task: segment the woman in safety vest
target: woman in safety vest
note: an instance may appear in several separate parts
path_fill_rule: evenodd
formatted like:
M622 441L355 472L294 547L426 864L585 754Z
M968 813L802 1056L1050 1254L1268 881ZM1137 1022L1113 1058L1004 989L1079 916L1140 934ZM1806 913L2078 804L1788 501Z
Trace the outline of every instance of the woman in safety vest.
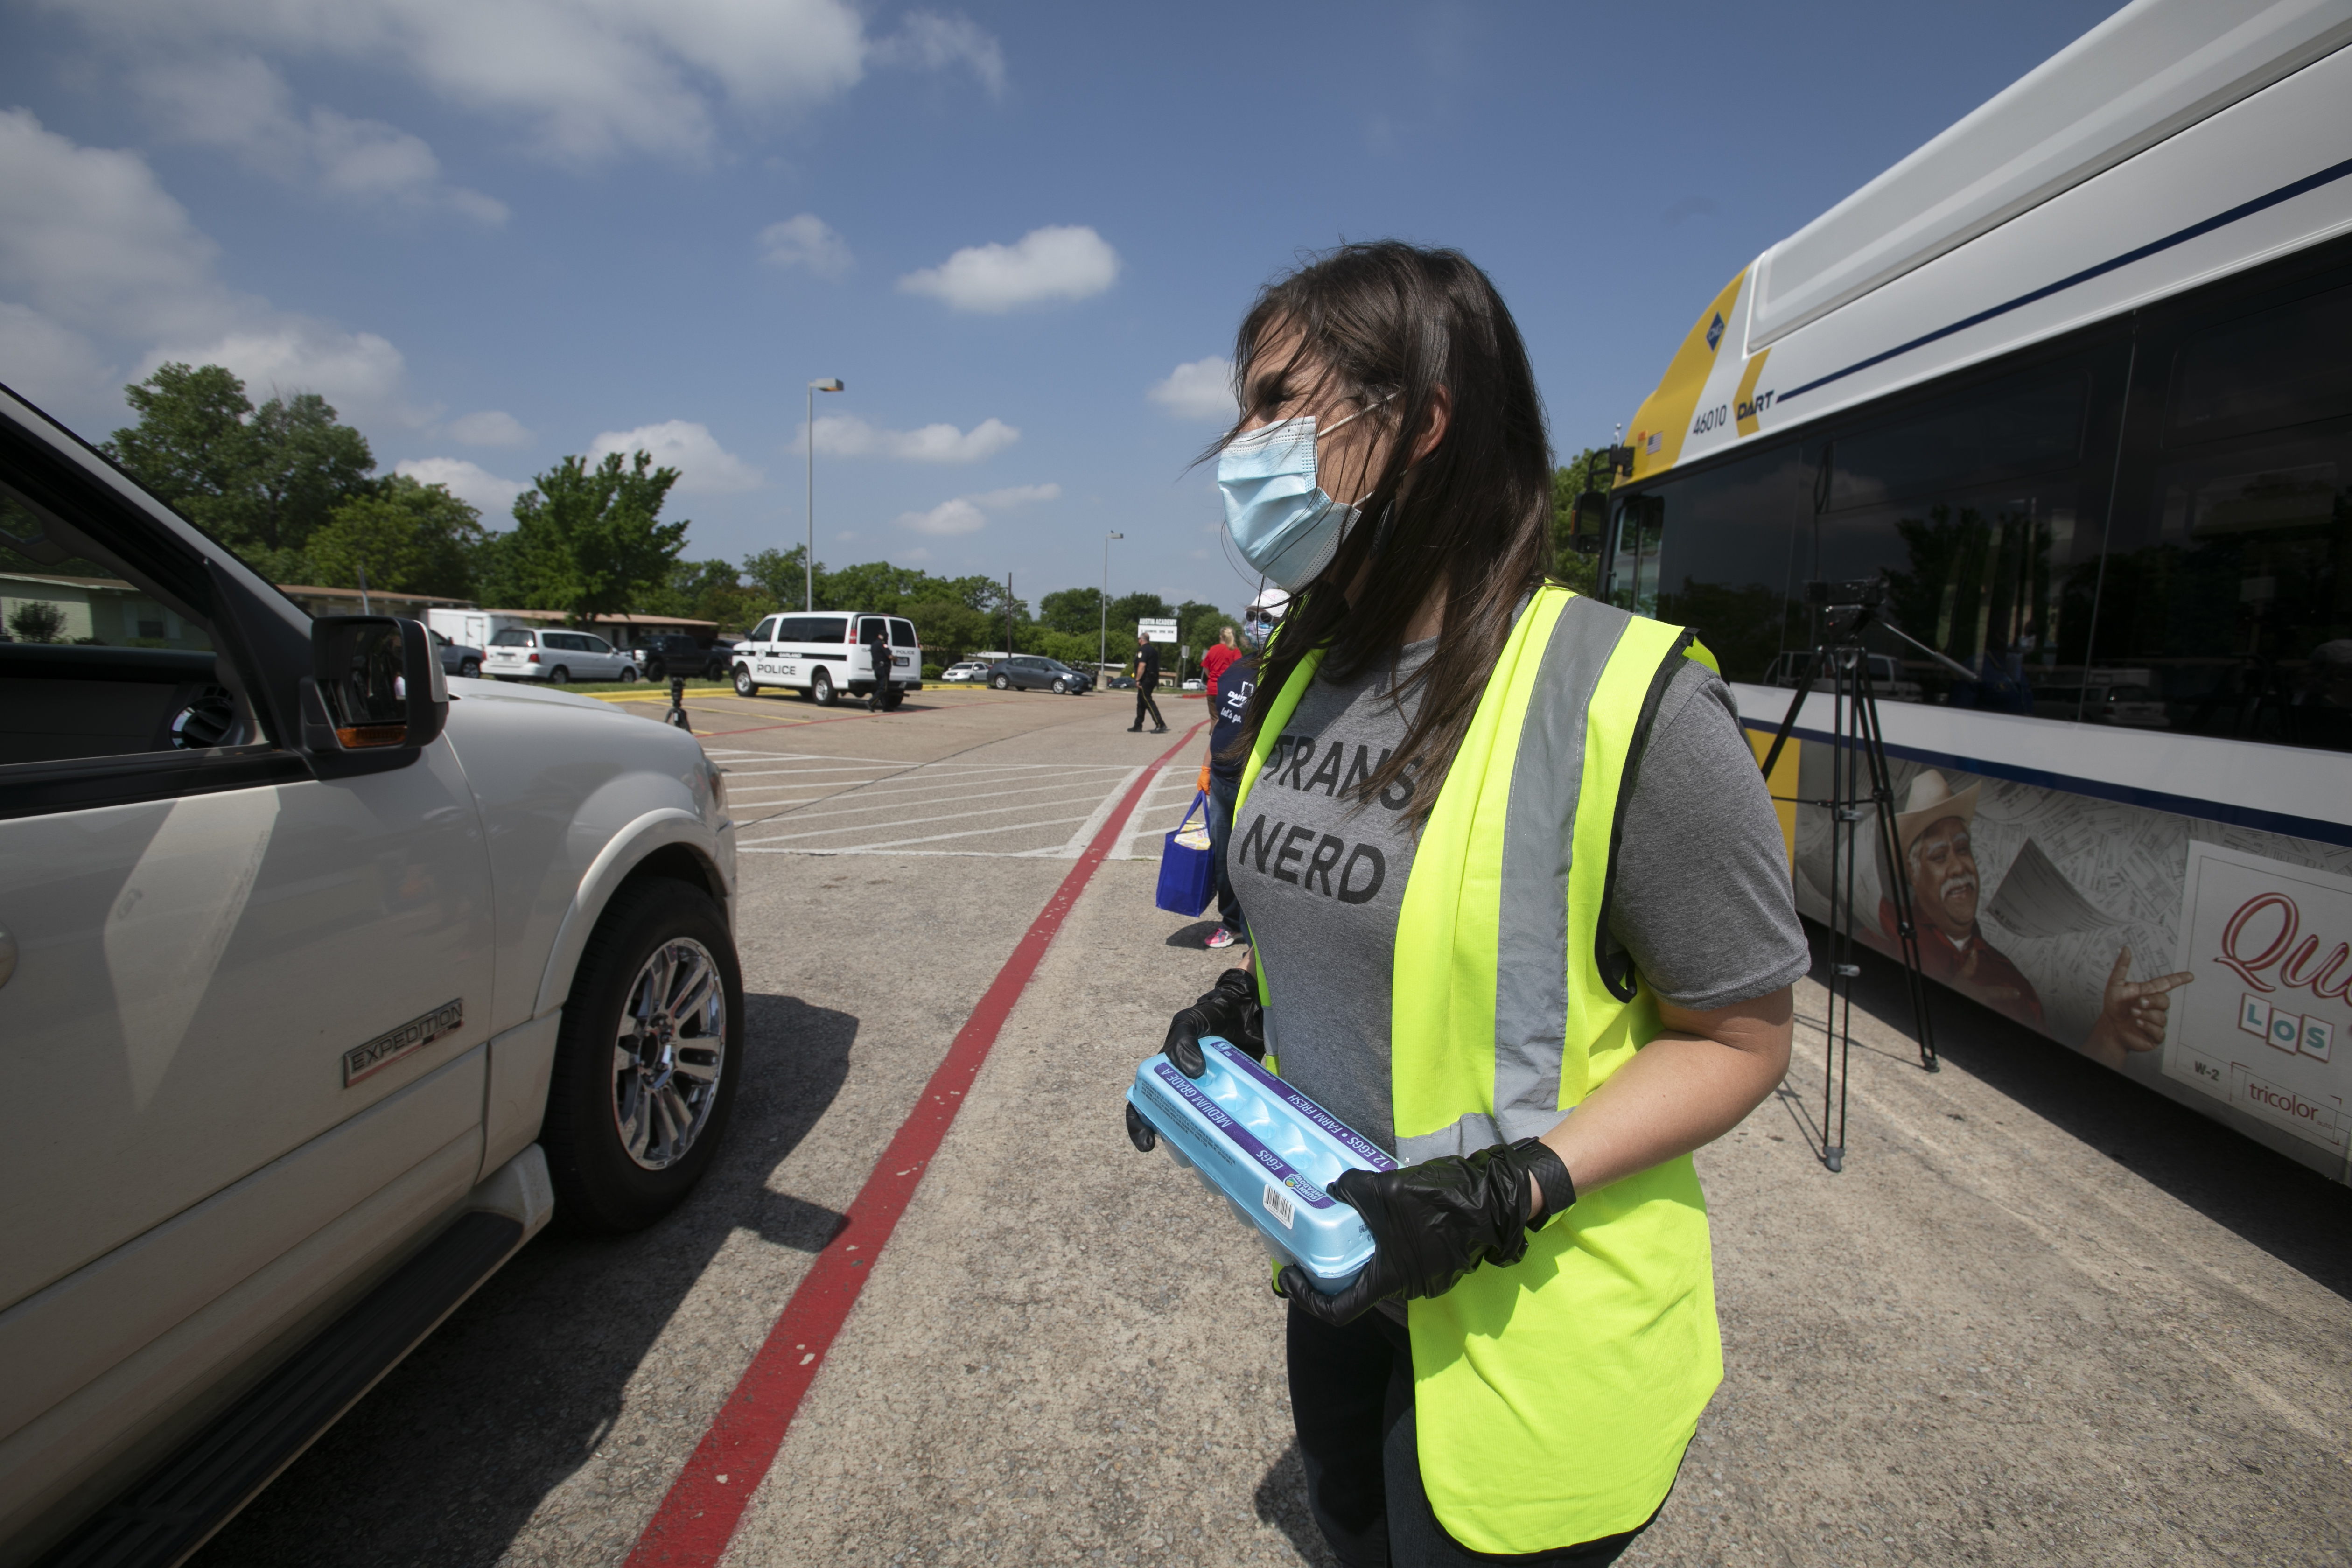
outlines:
M1688 1152L1735 1126L1782 1078L1791 1033L1790 985L1810 966L1776 816L1726 687L1690 633L1576 595L1550 580L1552 469L1540 402L1518 331L1487 278L1458 253L1383 243L1345 246L1266 288L1236 338L1243 417L1218 447L1218 478L1238 552L1294 599L1248 706L1228 869L1252 929L1255 976L1234 970L1171 1025L1168 1055L1197 1077L1204 1032L1262 1043L1268 1065L1402 1163L1394 1173L1348 1172L1331 1191L1362 1213L1378 1249L1361 1276L1334 1297L1286 1267L1289 1389L1316 1520L1347 1564L1612 1561L1657 1513L1722 1370L1705 1205Z

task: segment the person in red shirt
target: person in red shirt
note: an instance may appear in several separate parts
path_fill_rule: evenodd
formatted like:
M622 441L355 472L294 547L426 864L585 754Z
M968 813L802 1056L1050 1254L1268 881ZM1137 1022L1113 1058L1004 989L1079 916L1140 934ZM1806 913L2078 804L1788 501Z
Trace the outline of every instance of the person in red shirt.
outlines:
M1202 657L1201 664L1205 689L1213 694L1216 691L1220 678L1225 669L1241 656L1235 628L1230 625L1220 627L1218 642L1208 648Z

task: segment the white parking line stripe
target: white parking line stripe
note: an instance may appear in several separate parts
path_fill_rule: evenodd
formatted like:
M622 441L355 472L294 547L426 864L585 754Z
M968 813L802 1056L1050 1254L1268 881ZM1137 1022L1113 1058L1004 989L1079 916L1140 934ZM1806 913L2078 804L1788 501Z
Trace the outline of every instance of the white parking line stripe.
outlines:
M1049 821L1007 825L1003 826L960 831L859 846L790 850L768 849L760 845L747 844L740 847L751 852L829 854L870 853L889 850L900 846L940 841L956 838L1054 826L1084 820L1074 816ZM997 858L1012 858L1011 852L996 852Z
M934 795L920 800L899 802L878 807L866 803L872 792L861 792L854 797L856 803L832 810L800 812L782 820L792 823L845 815L870 815L878 810L897 811L935 804L948 804L972 800L1067 790L1067 784L1057 783L1023 788L979 793L954 793ZM1032 803L1048 806L1064 803ZM937 820L941 818L912 818L916 821ZM1007 806L1004 810L1024 809Z
M1003 807L943 814L928 817L903 818L880 824L867 825L866 831L877 827L887 830L940 821L964 819L976 816L1003 815L1034 808L1031 806L1010 805ZM774 844L807 837L834 836L862 830L858 826L845 826L840 828L814 830L804 833L772 835L754 839L738 840L741 844ZM1003 829L983 830L988 831L1011 830L1026 825L1009 824ZM1055 823L1082 820L1073 817L1053 819Z
M1066 843L1049 853L1058 858L1076 858L1093 839L1128 789L1143 771L1143 765L1139 765L1123 775L1103 797L1093 813Z

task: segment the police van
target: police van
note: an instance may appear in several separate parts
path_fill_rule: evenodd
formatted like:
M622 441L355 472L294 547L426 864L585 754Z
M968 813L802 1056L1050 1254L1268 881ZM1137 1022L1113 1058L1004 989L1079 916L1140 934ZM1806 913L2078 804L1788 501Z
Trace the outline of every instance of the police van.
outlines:
M866 641L876 622L886 626L891 647L891 691L883 701L886 709L896 707L904 691L920 689L921 651L915 627L908 618L856 612L829 612L812 614L781 614L765 617L733 650L733 680L738 696L753 697L765 686L800 690L820 706L831 706L844 694L864 697L875 689L876 675Z

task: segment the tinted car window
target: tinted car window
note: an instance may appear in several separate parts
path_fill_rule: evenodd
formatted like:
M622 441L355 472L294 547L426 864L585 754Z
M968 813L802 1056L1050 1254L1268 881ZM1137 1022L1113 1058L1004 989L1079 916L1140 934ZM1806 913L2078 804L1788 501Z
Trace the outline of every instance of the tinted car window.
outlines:
M805 624L808 628L802 640L834 643L846 641L846 617L838 616L811 617Z
M2173 382L2167 445L2213 439L2352 414L2352 288L2342 288L2215 325L2197 334L2181 349Z
M612 645L601 637L583 635L577 639L577 644L587 651L595 652L610 652Z
M752 632L747 640L755 641L777 640L778 619L773 616L762 621Z
M915 629L911 622L903 618L892 617L889 622L892 639L896 645L914 647L919 641Z
M518 628L507 628L499 631L490 639L490 647L532 647L534 633Z

